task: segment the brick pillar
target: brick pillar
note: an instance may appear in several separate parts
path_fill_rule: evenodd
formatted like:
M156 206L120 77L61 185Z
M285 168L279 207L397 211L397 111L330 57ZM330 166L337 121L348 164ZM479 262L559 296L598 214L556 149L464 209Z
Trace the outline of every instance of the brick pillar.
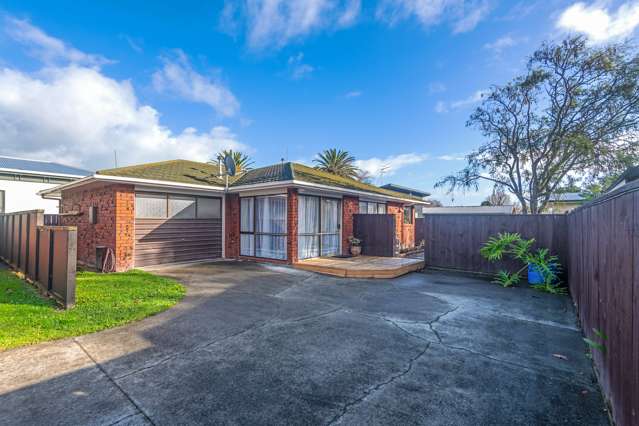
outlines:
M133 268L134 264L133 254L134 252L134 236L135 198L134 187L130 185L120 185L114 188L115 206L115 246L114 250L116 271L125 271Z
M354 197L344 196L342 200L342 254L346 255L350 254L350 248L349 237L353 236L353 225L354 219L353 215L359 213L359 197Z
M238 258L240 254L240 199L239 194L227 194L225 201L225 254L226 258Z
M298 192L297 188L288 188L287 199L287 259L288 263L296 263L298 260Z

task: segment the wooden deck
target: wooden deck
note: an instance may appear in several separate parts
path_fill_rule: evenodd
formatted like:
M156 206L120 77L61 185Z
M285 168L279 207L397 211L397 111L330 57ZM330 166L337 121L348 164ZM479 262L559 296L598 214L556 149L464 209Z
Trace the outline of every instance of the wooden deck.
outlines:
M424 260L395 257L359 256L350 258L325 257L308 259L300 261L294 264L296 268L340 277L353 278L394 278L424 268Z

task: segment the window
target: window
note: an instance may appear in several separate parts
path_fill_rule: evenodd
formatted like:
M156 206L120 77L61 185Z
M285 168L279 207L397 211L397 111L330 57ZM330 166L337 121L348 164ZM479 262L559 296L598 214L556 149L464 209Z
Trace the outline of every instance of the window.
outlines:
M197 218L204 219L221 219L221 200L218 198L190 196L186 195L153 193L136 193L135 210L135 217L139 219L193 219Z
M365 201L359 201L359 214L386 214L386 204L384 203L369 202Z
M0 190L0 213L5 213L5 192L4 190Z
M286 260L287 216L287 199L283 196L260 196L258 197L245 197L241 199L240 210L240 255L251 256Z
M298 259L305 259L314 257L335 255L339 253L340 243L340 201L337 199L314 196L302 195L298 197Z
M135 203L135 212L136 218L163 219L167 217L167 209L166 194L137 193Z
M197 217L204 219L216 219L221 218L221 200L217 198L213 198L197 197Z
M411 206L407 206L409 207L404 207L403 211L404 221L405 224L412 224L413 222L413 207Z
M168 198L168 217L176 219L194 219L196 216L196 198L187 196L169 195Z

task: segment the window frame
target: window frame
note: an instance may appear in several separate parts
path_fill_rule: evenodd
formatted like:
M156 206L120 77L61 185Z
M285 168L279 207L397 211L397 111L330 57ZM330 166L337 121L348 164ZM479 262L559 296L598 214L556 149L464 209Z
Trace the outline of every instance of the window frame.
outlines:
M1 214L5 213L6 207L6 194L5 190L0 190L0 214Z
M134 219L149 220L177 220L181 221L186 220L222 220L223 213L222 198L213 196L205 196L190 194L144 191L136 191L135 196L137 199L138 194L143 195L152 195L164 197L165 207L165 217L145 217L139 216L136 208L134 214ZM169 200L171 196L178 197L191 197L195 199L195 217L191 218L178 218L169 216ZM219 217L215 218L200 218L198 210L199 200L200 198L207 199L216 199L219 203Z
M335 197L307 194L300 194L299 197L310 197L319 199L318 206L318 233L300 233L298 229L298 251L299 249L299 236L308 237L318 237L318 247L319 257L322 257L322 247L323 249L322 237L326 235L332 236L337 234L339 239L338 252L341 252L342 248L342 220L343 222L342 213L342 199ZM338 221L337 225L338 229L337 233L322 232L322 221L323 217L322 212L322 201L325 199L334 200L338 202ZM299 198L298 200L298 215L299 213ZM299 216L297 219L299 224Z
M386 202L368 201L364 201L360 200L358 204L358 213L361 214L388 214L388 207ZM375 213L370 213L368 212L368 208L370 204L374 204L375 206ZM379 206L383 206L384 213L379 212ZM366 207L366 209L361 209L363 203Z
M240 256L261 259L286 261L289 259L288 248L288 196L285 194L273 194L271 195L260 195L240 197L239 207L240 229L239 250ZM256 200L259 198L273 198L276 197L284 198L286 205L285 214L284 216L286 233L275 233L257 232L257 204ZM285 254L284 259L280 258L257 256L257 236L267 236L284 237L286 242L285 247ZM242 214L242 199L252 199L252 217L251 219L253 231L242 231L242 226L241 222ZM247 255L242 253L242 248L241 244L242 240L242 235L253 235L252 254Z

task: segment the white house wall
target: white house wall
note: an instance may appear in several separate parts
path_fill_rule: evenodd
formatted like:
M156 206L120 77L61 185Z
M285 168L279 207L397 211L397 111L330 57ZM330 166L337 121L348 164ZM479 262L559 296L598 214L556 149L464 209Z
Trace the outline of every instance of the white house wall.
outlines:
M58 200L46 200L37 195L38 191L55 187L57 184L38 183L30 182L18 181L0 180L0 191L5 191L5 212L10 212L39 209L44 209L46 214L55 214L59 213L59 204Z

